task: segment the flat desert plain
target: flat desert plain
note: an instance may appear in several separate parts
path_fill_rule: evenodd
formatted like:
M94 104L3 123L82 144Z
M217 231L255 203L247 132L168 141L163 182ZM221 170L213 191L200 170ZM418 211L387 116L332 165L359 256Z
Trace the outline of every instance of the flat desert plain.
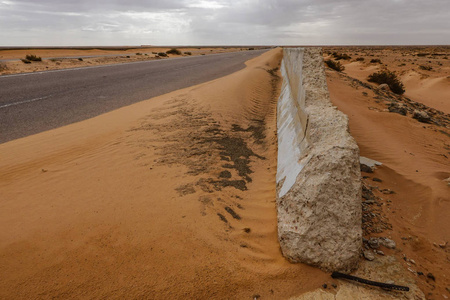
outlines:
M133 48L129 47L83 48L79 47L69 48L41 48L19 49L0 49L0 75L4 75L28 72L35 72L60 69L75 68L100 65L124 63L144 61L174 57L180 57L215 54L249 50L256 48L252 47L178 47L174 48L166 47L147 47L146 46ZM34 55L41 58L41 61L32 61L27 64L21 61L28 55ZM179 50L179 54L166 52L172 49ZM167 56L159 56L157 53L166 53Z
M337 60L334 53L352 57L339 60L345 68L341 73L327 68L327 80L332 102L349 117L350 132L360 146L360 155L383 163L372 173L362 173L366 192L363 201L363 228L366 239L376 236L390 237L398 243L396 250L386 250L384 254L394 255L415 278L428 299L443 299L450 296L450 181L450 93L450 47L327 47L323 49L325 59ZM405 92L401 97L387 90L378 88L378 84L367 82L367 76L381 70L393 70L404 84ZM429 118L420 120L414 118L414 111L426 112Z

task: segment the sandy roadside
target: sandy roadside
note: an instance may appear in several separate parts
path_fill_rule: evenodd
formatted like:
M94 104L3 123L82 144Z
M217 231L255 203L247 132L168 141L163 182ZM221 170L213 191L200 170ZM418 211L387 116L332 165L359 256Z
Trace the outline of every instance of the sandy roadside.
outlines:
M450 149L449 128L446 128L449 115L436 114L432 117L442 125L422 123L412 118L409 112L406 116L389 112L387 108L392 100L390 94L367 88L353 79L357 79L366 84L367 75L376 71L381 66L352 61L362 55L366 60L379 57L379 52L356 49L347 52L353 56L352 60L344 63L346 68L342 74L328 69L327 74L331 99L338 108L349 116L350 131L360 147L361 155L382 162L383 166L378 167L374 173L364 173L364 184L375 196L375 202L367 206L368 213L375 213L375 217L368 216L365 220L366 238L373 236L392 237L397 243L397 250L385 250L386 254L395 256L415 280L428 298L439 299L450 296L448 289L450 285L450 248L447 244L450 240L450 220L447 215L450 210L449 185L443 180L450 177ZM406 96L418 102L440 109L445 112L450 112L450 107L447 96L450 86L448 79L449 64L440 56L432 60L428 57L426 62L420 62L421 58L404 48L403 53L385 50L381 60L388 69L397 71L404 79L414 72L428 72L430 76L423 76L418 80L405 80ZM417 64L433 64L432 71L398 70L405 67L398 57ZM430 81L439 82L429 86ZM405 102L406 108L411 103Z
M115 50L101 49L88 49L84 50L78 49L30 49L4 50L0 49L0 75L4 75L20 73L45 71L46 70L51 70L83 67L100 65L126 63L159 59L163 59L171 57L183 57L225 53L248 50L250 48L236 47L180 47L176 48L181 54L170 54L166 57L158 57L157 53L166 52L173 48L161 47L140 47L142 48ZM35 55L42 58L42 61L36 61L26 64L21 61L7 61L1 62L1 60L22 59L28 54Z
M281 255L277 238L277 223L275 203L276 141L276 109L280 80L271 70L280 66L281 49L274 49L248 62L245 69L223 78L155 98L85 121L0 145L0 222L3 229L0 233L0 263L1 269L0 298L142 298L177 299L181 298L248 299L259 295L263 298L287 298L319 287L330 276L317 269L300 264L290 264Z

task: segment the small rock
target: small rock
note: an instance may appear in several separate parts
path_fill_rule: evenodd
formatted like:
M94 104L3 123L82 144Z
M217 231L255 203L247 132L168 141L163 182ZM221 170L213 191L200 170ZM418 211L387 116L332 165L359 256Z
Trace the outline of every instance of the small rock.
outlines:
M382 180L378 178L374 177L372 180L376 182L382 182Z
M337 288L337 285L334 283L331 284L333 288Z
M385 189L381 190L383 194L395 194L395 192L389 189Z
M327 288L327 284L325 283L321 286L325 289Z
M450 287L446 287L446 289L450 294Z
M369 204L374 204L375 202L375 200L367 200L362 203Z
M369 173L373 173L373 169L367 165L363 164L360 164L360 169L362 172Z
M447 244L447 242L439 244L439 247L445 249Z
M403 104L393 103L392 102L388 108L389 112L401 114L401 115L406 116L407 112L407 110L404 106Z
M372 191L365 186L363 184L362 189L362 197L367 200L374 200L375 198L375 197Z
M385 255L383 251L379 250L376 250L375 252L380 255L384 256Z
M389 91L390 89L388 84L384 83L385 84L380 84L378 87L379 90L382 90Z
M372 261L376 258L375 257L372 251L366 250L367 251L363 251L363 254L365 258L366 259L370 261Z
M420 275L424 275L424 273L420 271L417 271L417 275L422 276Z
M435 277L432 273L428 273L427 276L427 278L432 279L430 280L436 281Z
M413 114L413 118L416 119L420 122L425 123L431 123L431 119L429 115L424 111L414 110Z
M450 186L450 176L449 178L442 180L445 182L447 182L447 186Z
M370 238L368 242L369 246L373 249L378 249L380 246L380 242L378 238Z
M386 247L387 248L391 249L395 249L396 248L396 244L395 241L392 240L388 238L384 238L383 240L382 238L382 245Z

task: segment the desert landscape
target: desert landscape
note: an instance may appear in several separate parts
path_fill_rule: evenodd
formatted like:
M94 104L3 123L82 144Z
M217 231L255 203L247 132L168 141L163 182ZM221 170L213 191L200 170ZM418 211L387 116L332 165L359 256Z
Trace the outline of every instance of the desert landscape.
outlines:
M407 298L441 299L450 296L449 266L449 190L450 121L448 101L450 66L446 57L450 52L448 47L423 48L405 47L323 47L324 60L339 61L345 69L339 72L324 65L331 102L349 118L349 130L360 148L360 155L381 163L374 167L362 165L362 212L363 248L358 269L353 274L373 280L401 284L411 288L408 293L371 287L331 278L329 273L302 263L292 264L282 256L277 236L276 187L277 152L276 119L277 100L280 95L282 48L273 49L247 62L244 69L228 76L141 102L80 122L5 143L0 145L1 232L0 253L1 277L0 298L50 298L253 299L384 299ZM371 73L386 69L394 71L404 84L405 92L402 96L366 80ZM394 241L394 247L382 243L384 237ZM344 53L351 58L339 59Z
M366 250L371 249L369 242L371 237L389 237L396 241L397 247L393 250L383 249L384 255L394 255L417 281L427 299L442 299L448 297L450 281L450 250L448 245L450 234L448 213L450 209L449 183L450 171L450 133L449 129L450 115L450 63L448 59L450 47L324 47L324 58L336 61L336 55L347 58L338 60L345 69L340 72L327 68L327 80L332 102L349 117L350 132L357 141L361 155L382 163L373 170L367 169L363 170L363 232L367 242ZM393 71L404 85L405 92L402 96L394 93L389 89L367 81L368 76L381 70Z
M140 1L0 0L0 299L111 299L386 300L450 300L450 1L360 1L188 0Z
M91 48L87 47L57 48L46 47L38 48L0 48L0 75L5 75L29 72L36 72L50 70L57 70L71 68L135 62L141 62L174 57L180 57L215 54L266 48L268 47L180 47L158 47L143 46L139 47L103 47ZM27 56L34 56L38 59L34 61L26 59Z
M280 82L277 72L281 58L281 49L275 49L249 62L244 70L221 79L178 91L85 121L0 145L1 152L2 228L1 236L2 298L77 298L81 297L108 298L241 298L264 297L287 298L318 287L329 278L328 274L307 265L290 264L281 255L277 241L275 199L276 146L275 125L276 100Z

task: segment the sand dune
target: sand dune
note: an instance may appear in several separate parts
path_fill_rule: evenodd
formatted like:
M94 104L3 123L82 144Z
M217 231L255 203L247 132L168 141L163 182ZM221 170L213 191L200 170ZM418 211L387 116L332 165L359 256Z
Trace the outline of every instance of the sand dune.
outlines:
M1 202L0 263L1 269L0 298L143 298L176 299L184 298L247 299L259 294L262 298L286 298L319 287L328 275L317 269L300 264L290 264L281 255L277 239L275 198L276 146L275 110L280 80L268 71L280 66L281 51L276 49L248 62L247 68L224 78L142 102L89 120L0 145L0 176Z
M450 47L444 47L417 48L413 47L346 47L342 48L336 47L326 48L326 53L331 53L335 52L348 54L351 58L350 60L339 60L345 67L344 73L352 77L363 81L367 81L367 77L373 73L383 69L388 69L397 73L404 85L406 90L405 95L413 100L442 111L446 113L450 113L450 62L448 58L450 55ZM374 59L379 59L381 63L370 63ZM326 54L326 58L333 58L332 55ZM358 58L364 61L354 61Z
M430 77L425 77L421 74L415 71L410 71L401 76L401 79L405 86L406 90L406 95L411 98L426 105L442 111L446 113L450 113L450 76Z
M449 271L449 246L439 247L449 241L450 233L450 220L447 215L450 210L449 188L444 179L450 177L450 144L448 127L421 123L410 117L388 112L387 107L389 101L385 101L377 94L354 81L353 78L364 80L371 67L365 67L358 62L346 64L345 74L341 74L331 70L327 70L328 82L331 99L338 108L349 116L350 131L360 147L361 155L382 162L382 166L378 167L373 174L363 173L366 177L364 181L366 186L373 187L374 194L380 198L382 215L392 226L392 230L383 230L374 236L391 236L397 243L397 250L386 252L396 256L398 260L403 262L405 269L426 274L418 276L416 272L411 274L428 297L434 295L438 298L447 293L445 289L450 283ZM432 79L421 79L417 77L405 82L408 97L418 96L413 100L437 107L448 91L448 83L443 82L442 76ZM442 110L449 109L449 102L441 102ZM436 281L426 277L428 273L434 274ZM395 69L395 65L387 63L389 69ZM422 99L421 93L433 100ZM374 182L373 178L382 179ZM413 259L414 264L408 260Z

